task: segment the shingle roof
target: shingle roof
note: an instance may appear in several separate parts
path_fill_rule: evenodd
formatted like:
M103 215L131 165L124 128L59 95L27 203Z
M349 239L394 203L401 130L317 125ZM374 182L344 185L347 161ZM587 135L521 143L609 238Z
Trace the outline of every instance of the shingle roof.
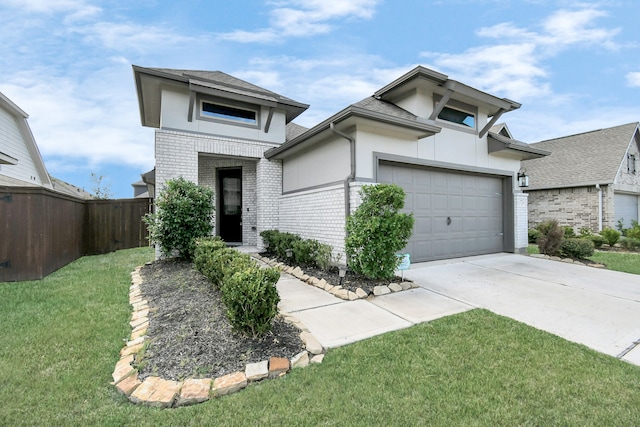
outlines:
M522 165L530 177L530 190L536 189L566 187L613 183L621 163L638 126L638 122L554 139L531 144L532 147L549 151L552 155L542 158L523 161Z
M402 108L392 103L378 99L374 97L368 97L352 105L371 111L409 120L416 120L417 116Z
M291 122L286 125L285 129L286 135L285 140L288 141L293 139L297 137L308 130L308 128L304 127L292 122Z

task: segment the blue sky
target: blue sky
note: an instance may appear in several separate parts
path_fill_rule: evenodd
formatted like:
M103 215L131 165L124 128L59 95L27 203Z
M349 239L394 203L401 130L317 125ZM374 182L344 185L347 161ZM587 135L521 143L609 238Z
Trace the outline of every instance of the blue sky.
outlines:
M29 122L49 172L56 177L91 190L91 173L103 176L114 197L132 197L131 184L154 165L153 130L141 127L131 65L223 71L312 106L295 122L310 127L353 102L357 102L415 66L424 65L477 88L522 103L522 109L502 116L517 140L532 142L640 120L640 2L633 0L590 1L418 0L306 0L180 1L0 0L0 90L30 115Z

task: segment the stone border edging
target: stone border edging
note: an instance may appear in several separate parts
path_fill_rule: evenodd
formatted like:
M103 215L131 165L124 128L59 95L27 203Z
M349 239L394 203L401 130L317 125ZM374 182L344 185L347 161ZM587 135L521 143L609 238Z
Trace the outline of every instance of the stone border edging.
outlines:
M375 286L371 295L359 287L355 292L345 289L340 286L335 286L331 285L324 280L305 274L303 270L298 266L292 267L276 260L256 254L251 254L252 257L267 264L268 265L281 271L287 273L304 282L327 292L334 296L347 301L351 301L359 299L365 299L371 296L378 296L407 290L419 287L411 281L405 281L398 283L391 283L388 285Z
M528 254L528 256L536 258L557 261L572 264L577 264L586 266L594 268L606 268L605 264L595 263L586 263L579 260L575 260L571 258L564 258L542 254Z
M325 350L316 338L311 334L306 326L290 313L280 313L284 320L301 330L300 337L306 349L290 359L272 356L269 360L247 364L244 372L237 372L213 379L211 378L197 379L189 378L183 381L166 380L156 376L151 376L142 381L138 377L138 370L133 366L137 353L143 349L147 339L146 333L149 325L149 306L142 293L140 286L142 279L139 265L131 274L132 278L129 296L129 302L132 307L132 314L130 324L132 329L131 338L120 352L120 359L117 363L112 374L113 385L133 403L165 408L191 405L206 401L213 397L219 397L239 391L252 382L281 377L292 369L305 367L312 363L322 363Z

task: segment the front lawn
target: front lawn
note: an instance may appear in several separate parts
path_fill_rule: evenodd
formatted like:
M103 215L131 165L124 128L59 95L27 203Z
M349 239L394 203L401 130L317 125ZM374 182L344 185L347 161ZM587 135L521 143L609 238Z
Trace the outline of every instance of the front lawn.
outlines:
M484 310L471 311L329 351L323 363L289 373L285 377L252 385L239 393L192 407L162 410L132 405L109 384L118 353L129 333L128 287L132 268L154 257L150 249L135 249L99 256L82 258L39 282L0 283L0 403L0 425L154 426L169 425L386 425L636 425L640 417L640 368Z
M600 251L598 250L588 259L594 262L606 265L606 269L634 274L640 274L640 253L628 252ZM527 249L528 254L539 254L538 246L533 244L530 244Z

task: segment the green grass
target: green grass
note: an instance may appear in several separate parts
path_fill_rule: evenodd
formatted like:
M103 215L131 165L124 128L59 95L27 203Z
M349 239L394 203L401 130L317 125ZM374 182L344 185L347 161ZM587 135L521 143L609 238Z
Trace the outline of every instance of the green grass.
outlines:
M596 251L589 259L594 262L606 265L606 269L634 274L640 274L640 253L607 252L605 251ZM530 244L527 249L528 254L538 254L539 252L537 245Z
M153 257L150 250L142 249L80 259L42 281L0 284L0 425L140 426L261 425L364 425L449 425L636 425L640 417L640 368L484 310L476 310L377 337L328 352L323 364L294 371L279 380L260 382L236 394L191 407L163 410L132 405L109 384L118 353L129 331L127 297L131 268Z
M595 262L605 264L607 269L629 273L636 274L640 274L640 253L599 252L598 251L588 258Z

